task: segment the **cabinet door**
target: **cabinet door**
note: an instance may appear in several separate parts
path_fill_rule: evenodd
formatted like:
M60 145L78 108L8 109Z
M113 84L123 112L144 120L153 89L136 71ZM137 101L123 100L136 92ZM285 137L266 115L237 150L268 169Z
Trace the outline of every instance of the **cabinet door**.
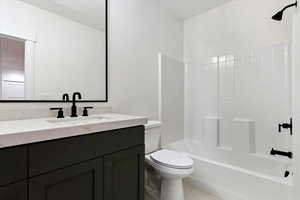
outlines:
M103 186L102 183L103 178L102 174L103 164L102 159L94 159L96 160L89 161L66 168L52 172L30 179L29 184L29 200L68 200L66 199L75 200L102 200L102 190Z
M22 182L8 185L6 186L0 187L0 199L3 200L27 200L27 185L26 181Z
M5 185L12 183L21 181L26 179L27 177L27 148L24 146L20 146L18 147L14 147L10 148L0 149L0 158L1 162L0 169L0 186Z
M104 200L144 200L144 146L139 146L141 147L134 148L116 153L109 155L104 158Z

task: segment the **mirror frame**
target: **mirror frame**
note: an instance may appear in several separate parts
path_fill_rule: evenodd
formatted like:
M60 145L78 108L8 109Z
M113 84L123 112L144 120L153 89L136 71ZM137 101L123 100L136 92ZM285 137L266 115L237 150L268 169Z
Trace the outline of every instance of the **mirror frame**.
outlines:
M105 58L106 59L105 66L105 99L103 100L77 100L78 103L107 103L108 101L108 57L109 59L108 50L109 45L108 26L109 21L108 18L108 0L105 0L105 42L106 53ZM0 103L71 103L61 100L0 100Z

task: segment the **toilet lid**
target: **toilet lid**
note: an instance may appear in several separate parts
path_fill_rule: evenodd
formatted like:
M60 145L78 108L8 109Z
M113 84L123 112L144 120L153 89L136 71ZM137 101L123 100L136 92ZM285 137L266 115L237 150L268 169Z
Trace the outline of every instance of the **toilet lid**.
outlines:
M192 168L194 163L193 160L182 153L172 151L168 150L162 150L151 154L151 159L158 164L168 167L178 169L188 169Z

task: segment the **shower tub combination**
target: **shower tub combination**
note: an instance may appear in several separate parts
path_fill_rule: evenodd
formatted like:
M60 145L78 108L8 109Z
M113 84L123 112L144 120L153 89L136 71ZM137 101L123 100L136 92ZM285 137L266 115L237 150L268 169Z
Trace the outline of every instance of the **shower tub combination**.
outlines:
M255 49L243 50L229 54L222 55L187 63L185 111L185 125L184 138L168 146L168 148L186 153L195 161L195 173L187 180L224 200L289 200L292 193L293 183L292 160L289 156L271 155L272 148L286 153L292 151L292 137L288 129L278 131L279 124L289 123L292 111L291 102L291 49L290 44L278 44Z
M235 163L234 161L238 155L234 155L231 151L221 149L217 150L210 150L209 156L206 151L208 150L203 148L203 144L195 142L196 141L187 139L179 141L168 146L169 149L184 152L194 160L195 166L195 173L187 180L201 189L213 194L218 197L225 200L288 200L293 186L292 177L292 173L286 178L283 172L286 170L290 170L290 165L288 160L278 158L276 159L254 154L245 159ZM222 156L215 156L218 154L222 154ZM261 163L258 166L257 163Z
M223 56L217 56L192 63L186 64L185 101L185 115L184 120L178 118L173 124L179 125L181 120L185 122L183 131L180 127L170 130L170 121L165 119L174 119L174 106L164 105L161 113L169 113L169 115L164 114L162 119L164 128L162 135L177 137L170 143L162 145L168 149L183 152L193 159L195 164L195 172L186 180L201 189L215 195L223 200L289 200L293 186L293 178L292 159L284 156L271 155L271 148L288 152L291 151L292 138L288 129L283 129L279 133L278 126L283 123L288 122L291 115L290 64L290 44L279 44L281 45L268 46L261 49L241 51ZM159 179L154 177L152 186L159 185ZM152 194L158 198L159 192L151 191ZM178 130L180 130L180 136L184 131L184 137L178 137ZM275 78L265 80L268 75ZM277 84L276 88L270 89L273 84ZM173 112L165 112L168 108ZM168 93L161 96L172 95ZM162 67L167 68L167 63ZM168 102L163 98L163 102ZM165 84L170 82L164 81Z
M292 158L276 155L271 155L272 148L286 152L291 151L292 138L288 129L278 131L278 126L283 123L288 123L291 115L290 64L290 44L280 44L253 50L245 50L223 56L217 56L199 61L186 64L186 86L184 139L178 140L170 144L165 145L167 148L185 153L195 161L195 173L186 180L224 200L289 200L293 186ZM167 125L163 131L167 130L168 124L162 124ZM174 128L170 133L175 134ZM274 78L265 79L269 76Z
M291 152L293 139L288 129L278 130L279 125L289 123L293 112L292 95L292 50L293 22L291 13L283 13L284 9L275 15L272 19L285 21L277 22L271 19L273 13L290 1L284 0L275 1L269 0L237 0L228 2L206 12L190 18L184 21L184 58L185 72L173 70L180 63L167 60L161 62L163 73L159 76L161 91L159 95L161 105L159 111L163 125L163 134L167 138L162 138L163 147L186 153L195 161L195 173L187 180L224 200L289 200L293 186L293 176L292 159L287 156L271 155L273 148L282 152ZM253 10L257 12L253 18ZM172 142L166 144L165 139ZM183 95L178 95L179 90ZM296 6L293 4L288 7Z

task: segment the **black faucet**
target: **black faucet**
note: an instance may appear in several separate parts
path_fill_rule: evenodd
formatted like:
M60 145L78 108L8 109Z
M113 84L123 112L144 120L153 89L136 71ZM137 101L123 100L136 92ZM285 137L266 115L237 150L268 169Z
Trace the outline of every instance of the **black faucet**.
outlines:
M78 99L82 99L82 97L80 93L78 92L74 92L76 93L73 93L72 103L71 112L71 117L78 117L77 112L76 101L76 97L77 95Z
M67 93L63 94L63 98L62 96L63 101L69 102L69 95Z

